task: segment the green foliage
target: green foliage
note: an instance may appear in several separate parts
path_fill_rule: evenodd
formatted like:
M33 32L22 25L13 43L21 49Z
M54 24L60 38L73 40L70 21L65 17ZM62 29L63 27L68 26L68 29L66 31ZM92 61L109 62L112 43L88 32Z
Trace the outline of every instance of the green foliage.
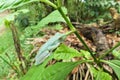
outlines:
M14 54L15 52L14 53L14 48L15 47L11 46L8 48L3 52L2 53L1 55L0 53L0 57L2 56L4 59L12 65L13 65L14 62L15 64L15 60L17 63L16 59L16 55ZM8 65L5 61L0 58L0 75L0 79L5 77L9 75L7 74L12 72L10 71L14 72L14 70L11 70L13 69L9 66L11 65Z
M44 17L45 17L47 13L44 5L38 2L33 2L35 3L32 3L19 7L16 9L15 10L17 11L22 9L26 9L30 11L27 13L18 13L20 14L15 17L15 21L18 25L20 27L25 27L33 25L36 25L38 22L39 21Z
M82 63L87 62L92 62L88 60L89 61L85 60L81 60L77 62L59 62L55 64L51 65L46 68L45 66L49 60L50 61L53 57L53 59L57 59L60 60L58 59L68 60L72 59L74 57L80 57L81 55L78 51L72 48L70 48L66 46L63 44L61 44L60 47L57 48L54 53L50 56L49 57L48 59L43 62L43 64L37 66L33 66L22 79L21 77L21 80L47 80L45 79L49 80L53 79L51 80L65 80L66 76L73 70L73 68Z
M29 12L29 10L25 9L21 9L23 10L19 10L13 13L11 13L1 19L0 19L2 24L3 21L6 27L10 27L9 26L12 20L13 22L15 18L15 16L18 16L20 12L21 13L25 13L24 14ZM1 25L1 24L0 23L0 25Z
M46 69L41 75L41 80L47 80L45 79L50 80L52 80L50 79L55 80L65 80L66 76L72 71L72 69L78 65L78 62L60 62L62 63L57 63L46 68ZM62 75L59 75L60 74ZM38 79L39 79L39 78L38 77Z
M118 78L120 80L120 71L119 73L120 67L120 60L112 60L108 61L102 61L108 64L114 71Z
M7 30L6 28L6 32L1 35L0 38L0 53L1 55L4 51L5 53L7 49L11 48L11 46L13 46L12 34L11 34L10 30ZM2 37L2 35L3 35L3 36Z
M5 19L5 24L6 24L6 26L9 26L10 24L9 22L13 21L15 19L15 21L16 22L15 25L18 25L18 26L23 26L23 25L19 24L21 22L21 20L23 20L24 18L27 18L31 16L31 14L35 16L38 18L38 16L36 16L36 15L38 15L38 14L36 14L37 12L31 13L31 11L35 11L35 10L24 9L23 7L21 9L19 9L17 11L5 17L4 19ZM22 36L20 37L20 40L21 40L21 45L23 49L22 49L24 53L24 57L27 59L28 62L31 62L30 59L28 58L28 53L30 53L31 52L32 46L26 45L24 44L24 41L26 37L31 37L29 36L29 33L26 34L22 34ZM40 28L39 24L37 27L34 27L38 29L34 29L35 30L29 31L30 33L32 33L31 35L33 35L35 31L36 30L36 32L40 32L38 30ZM58 11L54 12L57 13L56 15L58 15L58 17L62 20L64 19L60 16L60 14L58 13ZM18 65L20 64L16 64L17 63L19 62L15 60L14 64L15 63L15 65L17 65L19 69L19 66ZM5 42L8 45L8 42L10 40L6 41L7 40L7 38L4 38L6 42ZM0 46L0 47L4 47L5 46L6 47L5 52L8 47L9 47L4 45L4 46ZM32 16L33 17L33 21L38 22L34 20L35 18ZM50 21L49 19L48 23L52 22L52 20ZM9 68L6 67L5 69L8 70ZM55 18L55 17L51 17L52 15L48 17ZM21 32L21 30L19 32L21 32L20 35L23 31ZM9 37L10 39L12 39L12 35L11 38ZM5 41L3 40L0 42ZM29 68L30 66L26 67ZM3 49L3 48L0 48L0 49ZM0 51L3 52L2 50ZM30 15L29 13L31 13ZM31 18L30 20L32 20ZM60 20L58 19L58 21ZM13 42L12 40L11 42ZM11 43L13 45L13 43ZM43 14L42 17L43 17ZM33 25L33 22L32 22ZM32 31L33 31L33 34ZM8 37L8 36L5 36ZM10 53L10 52L7 52ZM29 65L30 63L28 64ZM14 50L12 52L14 51ZM4 55L2 54L2 55ZM16 58L16 59L18 59ZM30 4L31 5L31 4ZM30 8L31 9L31 8ZM65 9L65 8L64 8ZM36 15L35 14L36 14ZM60 17L59 16L60 16ZM40 18L40 17L39 17ZM62 18L62 19L61 18ZM41 25L41 24L40 24ZM42 28L42 27L41 27ZM20 29L20 28L19 28ZM2 38L1 38L2 39ZM10 49L11 50L11 49ZM5 58L5 57L4 57ZM14 60L13 60L14 61ZM8 66L8 65L7 65ZM1 66L2 67L2 66ZM4 74L4 73L3 73ZM6 74L7 74L7 73Z
M120 51L114 50L113 49L112 53L116 59L120 59Z
M13 9L12 13L13 11L14 13L12 14L14 14L13 17L15 17L11 19L13 19L15 24L16 24L16 26L22 27L26 27L30 25L34 25L38 23L37 22L41 19L46 16L46 12L45 7L44 5L36 1L40 1L38 0L23 0L25 1L21 0L16 0L18 1L14 0L12 0L6 1L6 0L1 3L4 3L0 5L1 9L0 7L0 12L4 12L2 11L9 9ZM23 11L20 10L28 10L28 12L27 13ZM18 12L17 15L15 13ZM7 17L8 19L8 16Z
M21 13L23 12L19 13L18 16L17 14L14 20L16 26L21 27L27 27L29 24L28 16L25 14L29 14L27 13Z
M50 25L47 27L45 28L52 29L59 30L63 29L63 26L60 24L56 24L54 25Z
M1 58L0 60L0 78L2 78L8 74L9 72L9 68L10 68ZM5 54L4 57L6 57ZM1 53L0 55L1 57ZM3 56L3 55L2 54L2 56Z
M78 62L60 62L59 64L59 62L53 65L51 65L46 68L45 67L41 65L37 66L33 66L23 78L20 79L22 80L47 80L45 79L49 80L53 79L51 80L65 80L66 76L71 72L73 68L80 64L84 62L88 62L86 61L80 61Z
M112 77L107 73L101 70L97 70L93 67L91 65L90 70L93 75L95 80L112 80Z
M110 7L114 7L118 9L118 11L120 10L118 6L120 5L119 2L111 0L84 0L86 1L78 0L68 0L64 2L67 4L65 4L68 10L69 15L72 20L74 21L78 21L84 23L88 23L98 21L100 19L105 19L106 22L108 20L111 19L110 12L109 14L109 9ZM71 6L71 7L69 6L70 4Z
M89 52L84 50L80 50L80 52L84 57L84 58L88 59L92 58L92 57Z
M67 16L66 17L67 12L66 8L61 8L61 6L59 2L59 0L57 2L59 3L53 3L48 0L40 0L41 1L53 7L58 10L51 13L51 14L39 21L39 13L41 12L34 12L38 10L37 9L31 9L32 10L33 10L33 14L34 16L28 21L33 20L34 20L33 24L36 24L36 22L38 23L37 25L26 28L25 30L27 33L23 34L21 38L20 38L22 43L21 43L23 50L24 51L20 50L24 53L23 59L24 57L24 62L29 63L31 59L26 57L28 57L28 56L29 50L27 51L23 43L26 37L30 37L30 35L38 34L40 27L41 29L50 23L61 22L66 22L68 25L70 29L70 32L68 32L65 34L58 33L47 41L39 50L38 53L35 58L36 63L35 61L36 66L31 67L31 68L24 77L21 78L21 80L65 80L67 76L76 66L81 64L82 63L86 63L92 65L91 68L93 69L90 69L92 74L93 75L94 75L95 80L112 80L112 76L108 73L106 73L101 65L101 62L108 64L114 71L118 78L119 80L120 78L120 71L119 73L120 67L120 61L118 60L113 60L107 61L99 59L96 58L94 54L89 48L88 46L79 34L72 24ZM94 21L98 20L95 18L105 18L100 16L104 14L105 13L100 13L106 11L111 7L117 4L110 1L96 0L88 0L84 2L83 2L80 0L67 0L68 4L67 5L70 15L74 17L74 14L77 21L83 21L83 22L88 20L89 21L93 19L93 21ZM74 33L88 51L80 50L80 52L72 48L65 46L64 44L60 45L60 43L62 43L67 35L72 34L70 33ZM16 9L20 6L24 5L25 4L33 4L31 3L39 0L24 0L26 1L20 0L14 1L16 0L11 0L7 2L7 1L2 2L0 6L0 11L2 11L8 9ZM27 9L29 13L22 14L24 13L16 14L17 16L15 21L23 24L20 26L26 26L29 24L26 20L27 17L27 20L30 15L31 15L30 9L28 9ZM20 71L20 66L19 66L22 61L21 62L17 60L16 55L14 55L15 60L12 60L11 62L11 58L7 59L6 58L4 59L9 60L9 63L12 64L17 67L17 69L18 75L22 69ZM61 60L65 60L67 62L57 62L49 65L49 62L53 59ZM12 14L12 18L7 19L6 20L6 24L9 26L14 19L13 18L14 17ZM81 61L73 62L69 62L75 57L83 57L79 60ZM107 52L109 52L116 48L117 47L110 49L111 50ZM69 9L69 6L70 4L75 4L70 7ZM25 65L27 66L27 68L28 70L30 66L29 65ZM80 9L81 9L80 12L75 12ZM79 16L80 14L81 16L77 18L76 16ZM96 66L92 67L94 64L98 66ZM40 18L43 17L41 14ZM26 17L25 14L27 14L28 15ZM22 9L25 7L21 7ZM30 47L28 46L28 48L32 48ZM78 7L75 6L78 5ZM98 69L98 70L96 69L97 67ZM37 4L36 2L35 5ZM36 18L38 19L33 19ZM79 4L80 2L80 6ZM22 21L23 19L23 23ZM55 49L55 53L54 51Z
M61 44L55 51L53 54L53 58L58 60L62 60L60 59L65 60L70 60L75 57L81 57L83 55L81 54L76 50L67 46L63 44Z
M31 37L34 36L35 36L39 33L40 29L41 29L46 26L50 23L62 22L66 22L65 21L62 17L58 11L59 10L56 10L50 13L50 14L39 21L37 25L27 27L25 30L25 35L30 37L31 35ZM67 12L66 8L62 7L64 8L62 8L65 14L67 14ZM57 25L57 27L58 27L58 26Z
M61 22L65 22L65 20L64 19L58 11L59 10L56 10L51 13L46 17L41 20L41 21L37 24L41 26L41 27L46 25L50 23ZM67 9L63 7L64 8L62 8L65 14L67 14Z
M16 8L20 6L22 6L26 4L38 1L40 0L11 0L7 1L9 0L3 0L5 1L0 1L1 5L0 3L0 12L2 12L8 9L11 9Z

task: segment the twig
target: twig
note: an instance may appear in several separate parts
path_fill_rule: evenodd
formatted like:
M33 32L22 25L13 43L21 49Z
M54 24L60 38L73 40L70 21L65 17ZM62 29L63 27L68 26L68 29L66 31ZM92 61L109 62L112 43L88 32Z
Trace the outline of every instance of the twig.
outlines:
M88 80L89 74L90 73L89 69L88 69L85 76L84 80Z
M21 50L20 42L19 39L16 27L12 24L14 23L11 23L10 28L11 29L14 42L14 44L17 54L17 56L20 62L21 62L20 67L22 73L25 74L26 72L25 68L24 67L25 63L23 57Z
M117 43L119 44L117 44L105 53L99 57L99 59L103 58L108 54L118 47L120 46L120 42Z

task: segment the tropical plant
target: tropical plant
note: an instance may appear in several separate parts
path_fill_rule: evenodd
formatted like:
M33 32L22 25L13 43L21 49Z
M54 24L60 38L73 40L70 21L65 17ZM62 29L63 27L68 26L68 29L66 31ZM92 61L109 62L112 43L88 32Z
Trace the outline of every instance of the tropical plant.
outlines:
M64 9L62 9L62 5L61 0L58 0L54 3L49 0L38 0L41 2L51 6L55 9L60 13L64 20L67 24L70 29L71 30L63 34L59 33L57 33L52 37L39 49L38 53L35 58L35 65L32 66L26 74L25 76L21 77L21 80L65 80L66 78L71 79L67 77L72 70L78 66L84 64L86 65L88 70L87 69L86 73L90 72L91 76L90 78L86 77L89 79L101 80L111 80L116 79L120 80L120 71L119 73L120 67L120 60L118 59L114 60L104 60L105 56L110 53L115 49L120 46L120 42L118 42L118 44L109 50L98 57L95 56L96 53L91 51L87 44L85 42L79 34L78 32L72 24L70 20L66 15L64 11ZM75 34L79 40L83 44L87 51L82 50L78 51L63 44L62 44L67 36L71 34ZM15 26L14 26L12 21L6 21L7 24L11 29L13 33L14 41L18 41L16 42L19 44L15 45L16 51L18 54L18 58L20 54L21 56L20 58L23 57L20 52L21 51L16 49L19 47L20 48L19 38L18 38ZM12 4L12 7L17 7L18 5L22 5L23 3L26 4L33 1L26 1L26 2L20 0L18 0L22 2L16 3L18 2ZM22 67L23 69L21 69L23 72L23 74L25 69L26 71L26 65L25 68L24 68L25 60L23 59L18 60L22 63ZM101 65L103 64L108 64L109 66L113 71L113 72L104 68L105 67ZM49 64L53 59L58 60L54 63L49 65ZM71 60L74 58L77 57L80 59L73 61ZM46 16L41 22L48 20L48 19ZM11 8L11 7L5 8L7 7L3 7L2 9L6 8L7 9ZM0 57L2 59L5 61L4 58ZM49 22L45 23L43 26ZM55 20L55 21L59 21L57 20L59 19ZM18 3L17 4L17 5L14 4ZM52 21L54 22L54 20ZM82 77L81 75L80 77Z
M118 11L120 10L118 6L120 5L119 2L112 0L67 0L64 2L66 7L67 7L69 14L69 15L72 20L72 21L76 21L84 23L88 23L97 21L101 19L105 19L106 22L108 20L111 19L111 17L109 13L109 8L112 7L116 7L114 8L118 9ZM72 7L69 7L69 5L72 5Z

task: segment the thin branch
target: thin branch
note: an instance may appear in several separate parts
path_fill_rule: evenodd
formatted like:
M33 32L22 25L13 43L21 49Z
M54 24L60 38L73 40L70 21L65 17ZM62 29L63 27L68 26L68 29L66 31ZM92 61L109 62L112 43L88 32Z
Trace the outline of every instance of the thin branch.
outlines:
M105 53L99 57L99 59L103 58L108 54L118 47L120 46L120 42L117 43L117 44Z
M57 9L57 6L55 4L48 0L41 0L39 1L47 4L51 6L56 9Z
M68 25L68 26L70 29L76 31L74 32L77 37L82 43L87 50L89 51L95 62L98 62L96 58L93 53L84 41L75 28L66 16L61 8L58 8L58 10L61 14L62 16L65 20Z
M20 62L21 62L20 67L22 73L25 74L26 72L25 67L24 69L25 61L24 63L24 58L21 51L20 41L18 35L16 27L12 24L14 23L11 23L10 28L11 29L14 42L14 44L17 54L17 56Z

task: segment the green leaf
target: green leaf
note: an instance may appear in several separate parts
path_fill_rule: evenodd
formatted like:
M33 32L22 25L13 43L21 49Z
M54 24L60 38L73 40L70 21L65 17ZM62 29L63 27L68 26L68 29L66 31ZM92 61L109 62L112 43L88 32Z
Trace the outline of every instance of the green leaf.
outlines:
M6 20L4 20L4 23L6 27L10 27L10 21Z
M109 66L113 69L119 80L120 80L120 60L112 60L108 61L102 60L102 62L109 64Z
M41 65L39 66L35 66L31 67L29 71L27 72L25 76L24 76L19 80L37 80L36 78L41 76L38 76L43 72L45 68ZM38 80L41 80L39 78Z
M35 58L35 62L36 60L35 65L37 65L41 63L49 56L50 56L50 55L53 51L53 50L57 48L60 44L61 43L63 42L66 36L66 34L57 33L52 37L39 49L38 53Z
M92 58L91 54L87 51L83 50L80 50L80 53L84 55L83 56L87 59L88 59ZM93 54L95 54L94 52Z
M117 58L120 59L120 51L114 50L113 49L112 53L116 59Z
M65 60L69 60L73 58L74 57L78 57L82 56L78 51L73 48L71 48L63 44L61 44L60 47L57 48L53 55L54 59L60 60L61 59Z
M19 80L65 80L66 77L74 68L75 67L80 64L86 62L90 62L85 60L84 61L74 62L59 62L53 65L51 65L46 68L42 65L32 67L24 77Z
M20 12L25 13L29 12L29 10L27 9L22 9L20 10L19 10L13 13L11 13L4 17L0 19L0 23L1 21L0 26L4 21L4 24L8 27L8 22L9 22L14 21L16 15L17 16ZM5 21L9 21L7 22Z
M42 74L41 76L41 80L65 80L65 79L67 76L73 69L75 67L80 63L77 62L64 62L60 63L56 63L55 65L50 66L47 68L45 70ZM38 77L37 79L39 79Z
M95 80L112 80L112 77L107 73L101 70L99 70L99 71L95 69L95 68L91 66L90 69L90 71L93 75Z
M55 24L57 25L48 26L48 30L49 28L52 29L59 30L63 29L63 26L60 24Z
M38 24L38 26L39 24L41 28L42 27L50 23L59 22L65 22L64 18L62 17L58 10L56 10L51 13L46 17L41 20ZM62 9L63 10L65 14L67 14L67 10L64 6Z
M40 32L39 31L38 29L42 29L42 27L44 27L50 23L59 22L65 22L64 18L62 17L58 10L56 10L52 12L47 16L40 21L39 21L37 25L33 26L31 26L32 31L31 29L31 31L35 33L33 34L36 35ZM62 8L65 14L67 14L67 9L63 7L64 8Z
M97 75L95 80L112 80L112 78L109 74L102 71L99 71Z
M16 8L20 6L22 6L26 4L38 1L40 0L6 0L4 1L0 1L1 5L0 3L0 12L2 12L8 9L11 9Z

